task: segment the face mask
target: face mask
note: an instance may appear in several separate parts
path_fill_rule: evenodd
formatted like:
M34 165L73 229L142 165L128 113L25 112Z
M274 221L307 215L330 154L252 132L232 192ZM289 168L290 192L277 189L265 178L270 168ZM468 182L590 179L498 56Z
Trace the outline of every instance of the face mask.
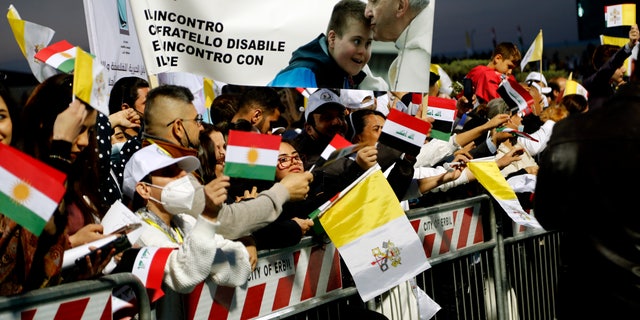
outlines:
M176 180L172 181L163 187L154 186L162 189L161 197L161 201L151 199L163 205L166 211L174 215L185 213L197 218L201 214L205 207L205 198L203 186L201 185L193 175L190 174Z
M112 155L119 155L120 152L122 148L125 143L126 142L120 142L118 143L112 144L111 156Z
M521 132L524 132L524 125L520 124L522 125L519 125L517 130Z

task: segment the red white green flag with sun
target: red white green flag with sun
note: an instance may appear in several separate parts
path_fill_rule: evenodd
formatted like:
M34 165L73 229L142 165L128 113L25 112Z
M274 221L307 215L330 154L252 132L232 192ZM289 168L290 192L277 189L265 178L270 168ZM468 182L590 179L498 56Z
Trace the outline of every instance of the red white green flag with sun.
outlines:
M13 148L0 143L0 192L0 212L39 237L47 222L56 209L65 192L64 184L66 177L63 173Z
M262 134L254 132L247 132L234 130L230 130L229 135L226 152L224 174L231 177L265 180L274 180L277 162L281 136L275 135Z

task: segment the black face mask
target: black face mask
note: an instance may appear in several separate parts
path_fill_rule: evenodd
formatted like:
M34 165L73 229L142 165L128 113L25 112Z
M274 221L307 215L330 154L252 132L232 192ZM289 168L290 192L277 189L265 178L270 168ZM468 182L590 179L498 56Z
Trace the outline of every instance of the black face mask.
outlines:
M180 141L180 145L183 147L193 149L198 149L198 146L193 145L191 142L188 134L187 131L182 123L181 124L181 125L185 133L185 134L187 141L187 146L183 146L182 143L182 141Z

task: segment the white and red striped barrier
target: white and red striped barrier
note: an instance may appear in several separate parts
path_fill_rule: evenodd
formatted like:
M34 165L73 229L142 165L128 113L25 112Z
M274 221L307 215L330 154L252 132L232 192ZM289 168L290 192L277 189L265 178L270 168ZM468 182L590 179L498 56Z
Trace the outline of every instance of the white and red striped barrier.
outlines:
M84 297L58 301L49 302L35 307L29 307L24 310L15 310L0 314L0 319L40 320L112 320L111 295L111 291L105 291Z
M422 241L425 252L428 258L434 257L449 252L453 252L460 249L466 248L484 241L481 217L479 212L480 204L476 205L432 214L412 220L411 223Z
M198 286L187 298L187 319L248 319L265 315L280 309L297 304L311 298L320 297L334 290L342 288L342 280L339 254L331 242L323 248L318 246L302 248L296 251L283 252L258 259L257 267L251 275L246 286L234 288L218 286L208 281Z

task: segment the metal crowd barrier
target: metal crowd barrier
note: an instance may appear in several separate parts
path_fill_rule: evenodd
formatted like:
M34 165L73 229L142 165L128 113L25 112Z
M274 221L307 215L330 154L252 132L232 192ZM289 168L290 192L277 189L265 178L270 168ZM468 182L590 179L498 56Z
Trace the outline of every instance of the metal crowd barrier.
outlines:
M111 297L113 289L124 286L130 286L137 300L138 320L151 320L150 305L146 289L137 277L130 273L119 273L117 274L107 275L95 280L83 280L51 287L34 290L21 295L9 297L0 297L0 320L17 319L71 319L100 320L112 318L112 302Z
M421 240L432 267L417 276L416 282L441 308L432 319L492 319L505 320L528 319L553 319L555 313L554 294L556 290L559 255L559 237L557 233L524 229L512 223L505 214L495 215L493 200L487 194L471 198L407 211L409 219ZM333 319L367 318L358 313L374 310L390 319L416 319L416 305L409 286L399 286L369 301L362 301L333 244L313 242L311 238L305 238L296 246L284 249L259 252L258 264L245 286L236 288L220 287L208 282L203 283L185 298L187 319ZM62 308L62 302L101 293L110 298L111 289L124 283L133 284L140 302L140 319L148 318L149 308L146 292L135 276L128 274L113 274L99 280L83 281L34 291L18 297L0 299L0 320L18 318L26 310L49 308L54 312Z

